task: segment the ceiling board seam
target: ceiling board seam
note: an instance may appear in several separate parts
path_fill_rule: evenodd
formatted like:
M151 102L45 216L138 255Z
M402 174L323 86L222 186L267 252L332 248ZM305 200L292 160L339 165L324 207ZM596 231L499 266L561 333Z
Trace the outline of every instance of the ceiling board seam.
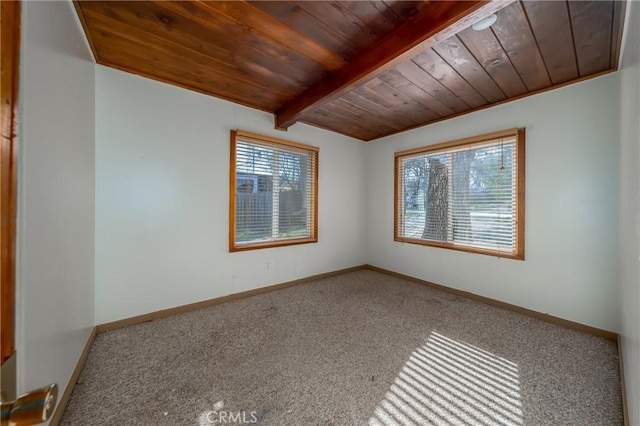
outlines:
M436 103L450 111L450 113L454 113L455 111L447 105L442 102L426 90L424 88L405 76L399 71L396 69L394 69L389 71L395 71L404 79L411 85L417 87L426 97L426 98L431 100L431 102ZM430 109L440 116L445 116L439 113L431 108L430 106L424 104L421 99L417 99L409 93L404 93L408 96L426 107Z
M331 120L332 119L342 119L343 123L342 129L346 126L352 130L356 130L356 133L351 133L354 134L366 135L366 137L374 137L379 133L369 128L362 127L359 122L354 124L353 120L344 119L340 116L325 109L319 109L311 112L311 117L316 116L320 116L319 121L322 118ZM357 138L362 140L362 137L357 137Z
M549 71L547 62L544 57L537 38L532 26L526 9L521 1L521 8L532 36L535 43L536 48L544 65L548 80L553 87L553 80Z
M324 108L320 108L313 111L313 113L327 118L334 118L343 120L350 124L354 128L365 131L365 130L369 130L369 127L364 127L361 121L355 118L350 117L347 115L341 115L340 113ZM334 106L335 109L340 110L337 106Z
M385 106L381 104L375 102L363 96L356 94L354 90L351 93L380 108L384 110L389 114L393 115L397 115L398 112L391 108ZM363 86L357 89L366 92L370 92L371 96L380 97L381 95L370 87ZM407 120L415 124L420 124L420 122L415 120L409 116L405 115L403 117Z
M530 91L527 85L524 81L520 73L515 66L509 54L508 53L499 37L495 34L495 32L492 27L490 29L494 37L501 48L505 54L505 56L518 77L518 78L523 85L527 92L531 92ZM544 59L543 57L543 61L544 63Z
M464 42L461 38L456 35L455 37L459 40L461 44L469 53L480 67L481 71L485 73L494 83L498 88L504 96L505 98L509 98L509 97L502 88L493 77L486 69L479 59L475 56L473 52Z
M615 26L616 18L616 8L617 8L615 0L611 8L611 30L609 36L609 66L611 69L613 60L615 54L615 50L613 44L615 39L614 37L614 33L616 30Z
M411 81L407 80L409 84L416 87L422 91L432 102L440 105L455 114L455 111L430 94L421 87L417 85ZM429 105L424 105L423 100L418 99L414 98L410 93L406 95L415 100L439 116L445 116L450 113L445 114L441 114L436 111Z
M393 111L385 107L370 100L359 95L358 95L355 91L350 93L350 94L363 100L365 103L370 104L373 106L372 108L376 107L385 111L389 113L393 113ZM360 107L366 110L370 110L366 107ZM376 112L372 109L371 110L372 112ZM382 112L378 113L382 115Z
M345 10L358 21L360 22L359 26L373 37L377 38L382 37L388 32L393 30L398 24L388 19L373 3L365 1L356 2L350 1L345 2L341 1L337 2L340 8ZM371 9L376 11L377 17L380 21L376 26L371 24L377 20L373 17L370 22L356 13L351 6L359 4L367 4ZM382 7L386 8L386 6L382 3Z
M573 46L574 58L576 69L579 77L583 77L579 66L577 49L574 31L573 17L572 19L571 9L569 5L569 1L564 1L565 5L566 5L569 22L572 41Z
M400 15L396 10L388 4L387 4L385 0L382 0L382 4L396 16L397 16L400 21L404 20L405 18Z
M284 27L295 33L300 37L302 37L314 44L320 49L325 50L327 54L335 57L331 60L340 60L343 67L345 63L344 57L336 53L302 33L291 27L284 22L279 20L248 2L244 2L260 13L267 16L271 19L280 23ZM255 31L268 39L272 40L274 43L283 45L295 52L300 56L305 58L319 65L323 68L328 69L325 65L317 61L315 57L306 54L295 48L295 47L300 44L296 43L287 44L283 43L262 31L256 28ZM220 12L219 11L208 6L209 2L205 1L201 3L210 10L241 24L243 23L234 17ZM288 63L277 58L281 62L288 65ZM267 55L268 53L256 48ZM186 15L181 14L181 15L186 17Z
M339 2L331 2L331 6L344 16L351 23L359 28L361 32L367 34L372 41L370 42L374 43L380 36L373 34L367 30L367 25L361 18L354 14L351 10L346 7L342 6ZM340 5L337 7L333 4Z
M431 113L436 115L436 116L440 117L440 115L438 114L430 108L417 101L409 95L405 94L397 89L386 82L382 80L380 80L382 85L387 86L392 92L397 93L410 99L416 104L421 106L424 110L426 110Z
M383 16L384 20L390 25L395 28L396 26L401 24L403 20L400 18L398 14L383 1L377 0L366 0L370 5Z
M354 111L350 111L347 107L344 107L336 102L340 100L340 98L327 106L338 111L334 113L340 117L344 117L358 124L359 127L362 127L362 123L365 118L360 114ZM376 130L389 129L393 130L395 128L392 126L385 123L387 122L379 122L374 125L365 126Z
M382 79L383 76L378 77L387 85L392 88L397 92L408 98L439 116L444 116L436 111L430 106L425 104L423 99L419 99L411 94L406 92L397 87L393 85L392 86L392 82L388 82ZM410 81L405 78L409 84L416 87L420 90L426 95L434 101L445 107L450 110L451 109L447 107L439 101L434 98L419 86Z
M447 86L442 83L439 79L434 76L426 69L412 59L411 60L416 66L422 70L432 78L438 84L452 95L459 99L463 104L467 105L467 107L472 108L474 108L470 105L463 99L454 92ZM437 51L436 53L432 48L431 50L437 55Z
M345 35L340 31L336 28L334 28L329 24L317 17L309 11L305 9L299 5L297 5L302 11L308 15L314 20L320 23L326 29L333 33L332 35L336 37L336 38L350 46L354 52L358 52L362 49L353 43L348 36ZM302 2L303 4L306 2Z
M304 124L324 130L328 131L335 132L335 130L328 127L319 123L316 123L310 120L308 119L310 118L305 118L298 121ZM355 139L360 142L366 142L361 137L357 136L351 132L347 131L341 131L341 134L343 134L354 139Z
M490 104L489 100L488 100L476 89L474 85L473 85L457 71L457 69L451 64L434 49L432 49L435 54L441 58L441 60L445 62L462 80L466 82L469 86L474 91L488 104Z
M348 100L343 98L338 99L353 106L354 107L364 111L367 114L371 115L375 118L381 120L386 118L380 114L382 113L380 113L369 109L356 104ZM394 128L397 130L401 130L402 126L392 124L388 124L387 127ZM393 120L387 120L392 123L395 121Z

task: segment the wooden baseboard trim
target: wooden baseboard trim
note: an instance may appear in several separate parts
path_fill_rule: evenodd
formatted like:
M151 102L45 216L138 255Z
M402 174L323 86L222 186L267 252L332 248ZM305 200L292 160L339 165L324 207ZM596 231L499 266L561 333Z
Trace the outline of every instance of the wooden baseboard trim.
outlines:
M103 324L97 325L97 332L99 333L159 319L208 307L227 302L246 298L290 287L307 282L339 275L359 270L366 269L407 280L439 290L474 300L493 306L515 312L568 328L605 338L616 342L619 336L617 333L593 327L497 300L465 291L438 284L372 265L366 264L315 275L279 284L263 287L229 295L166 309Z
M626 390L626 386L624 376L624 369L623 354L621 337L622 336L618 335L617 340L617 345L619 361L620 379L622 397L623 417L625 426L629 426L630 424L628 409L628 403Z
M193 311L227 302L241 299L282 289L308 282L316 280L335 276L359 270L365 269L365 264L353 267L310 276L287 282L255 289L198 302L166 309L128 318L98 325L97 329L99 333L159 319L168 317L174 315Z
M97 327L93 327L93 328L82 352L75 368L64 391L50 420L49 426L58 426L62 418L62 416L77 382L80 374L83 368L94 341L97 334Z
M470 292L460 290L445 286L400 273L371 265L366 265L365 268L371 270L431 287L432 288L481 302L496 307L508 310L532 317L546 322L583 332L614 341L618 340L618 334L613 332L589 326L522 307L475 294Z
M196 310L230 301L237 300L286 288L312 281L339 275L364 269L370 270L430 287L442 291L467 298L532 317L557 325L584 332L617 342L623 407L624 425L628 426L629 422L621 339L620 334L578 323L493 299L431 282L407 275L371 265L366 264L311 276L283 283L242 292L190 304L167 309L103 324L93 327L91 333L75 368L50 421L50 426L58 426L71 395L96 337L97 333L113 330L124 327Z

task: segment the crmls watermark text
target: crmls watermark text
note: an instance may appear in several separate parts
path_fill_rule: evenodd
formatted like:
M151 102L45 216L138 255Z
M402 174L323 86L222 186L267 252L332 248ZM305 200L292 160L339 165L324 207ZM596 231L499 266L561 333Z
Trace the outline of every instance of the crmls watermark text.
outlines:
M228 412L230 411L205 411L199 416L200 426L219 424L254 424L258 422L257 412L253 411L248 412L244 411Z

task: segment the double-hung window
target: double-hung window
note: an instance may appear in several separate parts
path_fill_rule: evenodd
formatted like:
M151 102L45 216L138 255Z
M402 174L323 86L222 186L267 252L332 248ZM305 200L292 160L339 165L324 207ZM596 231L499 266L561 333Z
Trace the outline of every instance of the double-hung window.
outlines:
M501 132L395 153L395 240L400 241L524 260L525 129L514 129Z
M238 130L232 130L231 135L230 195L230 251L236 251L287 245L317 242L317 198L318 148L297 143Z

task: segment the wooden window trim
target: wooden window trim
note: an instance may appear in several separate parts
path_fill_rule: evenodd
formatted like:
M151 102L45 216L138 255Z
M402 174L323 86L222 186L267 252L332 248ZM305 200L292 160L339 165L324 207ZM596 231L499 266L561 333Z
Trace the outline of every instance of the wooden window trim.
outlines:
M448 249L465 252L488 255L496 257L520 260L525 260L525 148L525 128L515 128L462 139L455 140L394 153L394 241ZM516 221L516 241L514 253L509 253L496 250L462 245L452 243L433 241L404 237L400 235L400 219L399 209L401 201L399 192L400 184L400 159L408 156L428 153L432 154L457 148L463 148L473 145L481 147L484 141L488 144L492 141L508 137L515 137L516 157L515 171L517 190L516 210L515 215Z
M4 364L15 351L15 264L16 242L17 159L18 145L17 141L18 121L19 56L20 48L21 3L17 1L2 1L0 6L1 14L1 90L2 110L0 152L0 209L1 213L0 244L2 250L0 266L0 364Z
M318 241L318 192L319 148L312 146L282 139L258 134L241 130L231 130L230 135L230 158L229 181L229 252L236 252L260 249L315 243ZM313 206L311 214L311 237L292 238L274 241L244 244L238 245L235 240L236 222L236 147L238 138L253 140L263 145L276 147L280 148L284 147L292 151L301 151L314 153L313 169L310 174L313 179Z

